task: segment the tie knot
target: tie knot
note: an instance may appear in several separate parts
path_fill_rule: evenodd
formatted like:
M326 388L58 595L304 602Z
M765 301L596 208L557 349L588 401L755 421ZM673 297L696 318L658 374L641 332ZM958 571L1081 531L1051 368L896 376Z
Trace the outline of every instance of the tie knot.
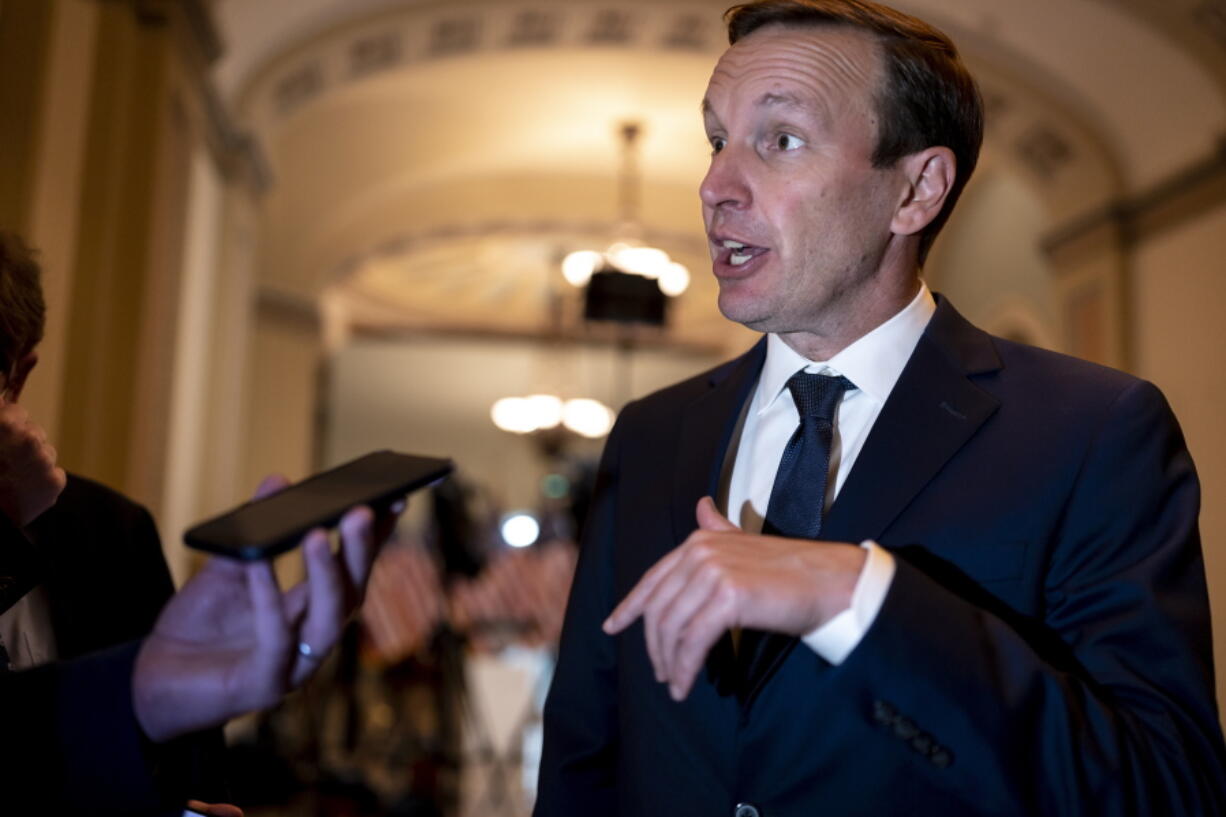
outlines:
M807 373L802 370L791 377L786 384L792 395L800 418L817 418L833 423L835 408L846 390L855 387L846 377Z

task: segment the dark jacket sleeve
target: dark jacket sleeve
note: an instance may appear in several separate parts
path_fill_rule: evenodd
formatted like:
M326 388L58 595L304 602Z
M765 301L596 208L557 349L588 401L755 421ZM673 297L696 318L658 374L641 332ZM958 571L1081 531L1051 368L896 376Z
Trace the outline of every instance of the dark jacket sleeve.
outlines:
M838 670L838 684L855 699L867 694L875 703L879 728L897 733L900 753L939 745L946 754L941 765L919 764L958 801L988 814L1063 815L1226 814L1226 762L1215 702L1207 595L1198 533L1199 485L1177 423L1156 387L1137 380L1121 392L1086 455L1065 508L1044 570L1042 627L1030 628L959 594L903 557L881 612L863 640Z
M544 744L534 816L539 817L596 817L617 814L616 769L618 731L615 641L604 634L600 625L613 609L613 550L616 533L616 510L618 441L623 424L620 418L607 441L599 468L591 512L585 522L583 538L560 641L557 665L544 710Z
M4 703L4 740L0 742L0 761L6 814L159 814L182 808L183 799L160 788L156 762L133 711L131 689L132 668L140 644L135 642L90 655L19 672L0 674L0 698Z
M30 526L29 531L52 565L47 582L59 653L62 659L76 659L145 637L151 631L161 609L175 591L154 520L145 508L106 486L71 473L67 485L56 504ZM187 736L147 750L157 789L175 796L180 804L189 797L215 802L226 802L230 798L224 768L224 743L220 728Z

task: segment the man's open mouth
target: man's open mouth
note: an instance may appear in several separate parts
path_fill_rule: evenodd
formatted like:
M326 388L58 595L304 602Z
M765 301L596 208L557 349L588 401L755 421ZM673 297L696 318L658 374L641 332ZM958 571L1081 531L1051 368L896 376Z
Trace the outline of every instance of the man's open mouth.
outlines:
M750 245L731 239L723 239L719 243L722 248L719 254L719 261L730 266L741 266L756 257L768 251L767 248Z

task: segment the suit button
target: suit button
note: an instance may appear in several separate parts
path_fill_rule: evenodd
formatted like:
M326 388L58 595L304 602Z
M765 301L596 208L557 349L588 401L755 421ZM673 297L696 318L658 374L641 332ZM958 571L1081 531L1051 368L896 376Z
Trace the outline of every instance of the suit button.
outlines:
M920 735L920 731L913 721L903 717L899 717L894 721L893 728L896 736L905 740L910 740Z
M940 768L948 768L952 763L953 759L951 753L942 748L932 753L929 758L933 764Z
M892 723L896 717L896 712L892 706L885 702L877 699L873 704L873 717L876 722L883 725L888 725Z
M760 813L755 805L748 803L740 803L735 808L734 817L760 817Z

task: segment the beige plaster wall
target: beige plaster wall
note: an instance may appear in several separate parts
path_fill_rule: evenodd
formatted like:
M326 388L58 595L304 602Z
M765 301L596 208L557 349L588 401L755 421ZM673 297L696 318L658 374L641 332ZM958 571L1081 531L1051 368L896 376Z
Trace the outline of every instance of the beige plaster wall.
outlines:
M989 331L1019 338L1034 344L1057 348L1058 321L1049 263L1039 248L1039 239L1047 227L1048 215L1042 202L1016 174L1000 169L993 169L974 177L933 249L923 274L930 287L948 296L963 316Z
M292 480L299 480L313 471L314 423L316 404L316 374L320 351L318 328L307 321L261 310L252 335L249 377L247 385L247 433L240 474L241 490L244 495L252 493L265 475L275 472L283 474Z
M1226 254L1226 204L1196 219L1154 237L1138 247L1134 259L1133 314L1137 316L1134 339L1136 373L1155 382L1165 393L1178 416L1199 471L1202 485L1201 530L1213 612L1219 703L1226 702L1226 423L1222 422L1226 401L1226 281L1222 265Z

